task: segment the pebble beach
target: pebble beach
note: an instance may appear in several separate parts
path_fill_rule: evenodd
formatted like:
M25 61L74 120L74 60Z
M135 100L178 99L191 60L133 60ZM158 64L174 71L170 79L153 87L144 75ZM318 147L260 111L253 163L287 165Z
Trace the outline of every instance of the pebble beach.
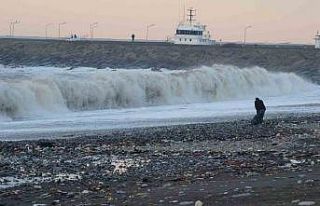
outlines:
M218 123L209 123L106 131L104 134L94 136L70 137L63 139L28 141L0 141L0 206L28 205L174 205L320 205L320 114L300 115L275 116L266 120L262 125L254 126L250 125L249 120L241 120Z

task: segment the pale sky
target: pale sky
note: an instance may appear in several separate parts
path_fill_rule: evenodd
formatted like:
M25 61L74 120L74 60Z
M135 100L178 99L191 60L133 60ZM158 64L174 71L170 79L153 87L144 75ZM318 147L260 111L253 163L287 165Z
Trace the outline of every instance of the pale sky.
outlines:
M95 37L118 38L128 38L134 32L138 38L145 38L147 24L153 24L157 25L150 29L149 39L164 39L168 36L173 36L175 28L179 21L179 9L183 15L182 2L186 1L187 8L192 6L197 9L197 20L206 25L213 35L213 39L221 39L225 41L241 41L243 37L243 28L247 25L254 27L248 31L248 41L255 42L282 42L313 43L313 38L317 30L320 30L320 0L0 0L0 35L7 35L9 31L9 22L17 19L22 22L16 26L15 35L30 35L45 36L45 24L54 23L48 30L49 36L58 36L58 23L64 21L68 23L61 27L63 36L72 32L82 35L89 34L89 24L95 22L100 22L95 31Z

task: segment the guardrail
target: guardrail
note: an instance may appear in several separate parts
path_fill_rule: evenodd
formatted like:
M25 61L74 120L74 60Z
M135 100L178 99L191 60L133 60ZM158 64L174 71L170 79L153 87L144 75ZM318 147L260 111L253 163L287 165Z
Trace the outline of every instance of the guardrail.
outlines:
M103 41L122 42L132 42L132 40L130 39L123 39L105 38L77 38L61 37L62 38L55 37L50 37L32 36L0 36L0 39L18 39L37 40L48 40L67 41ZM156 43L170 43L170 41L164 40L149 40L139 39L135 39L134 42Z

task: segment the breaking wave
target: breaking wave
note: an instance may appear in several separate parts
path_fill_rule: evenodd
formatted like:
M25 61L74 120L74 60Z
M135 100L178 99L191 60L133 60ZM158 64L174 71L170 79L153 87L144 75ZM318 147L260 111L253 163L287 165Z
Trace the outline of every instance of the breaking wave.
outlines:
M28 68L10 69L0 68L0 120L19 119L50 114L74 111L95 110L117 108L137 107L172 104L178 104L252 98L258 96L264 97L289 95L311 90L317 86L312 84L292 73L273 73L258 67L241 69L233 66L215 65L211 67L200 67L196 69L175 71L163 70L157 71L137 69L131 70L120 69L116 70L106 69L101 70L86 68L78 68L71 70L63 68Z

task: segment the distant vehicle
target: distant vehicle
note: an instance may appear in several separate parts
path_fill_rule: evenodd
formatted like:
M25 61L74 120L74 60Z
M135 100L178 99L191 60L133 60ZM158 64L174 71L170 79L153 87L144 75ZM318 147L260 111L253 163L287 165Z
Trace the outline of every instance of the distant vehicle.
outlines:
M212 40L211 41L211 36L209 31L207 31L206 26L199 23L196 23L194 19L196 10L192 9L189 9L188 19L181 22L179 24L176 30L175 37L174 35L173 42L174 44L187 45L214 45L216 41Z
M75 34L73 34L75 35L71 34L70 38L66 39L66 41L78 41L82 39Z

